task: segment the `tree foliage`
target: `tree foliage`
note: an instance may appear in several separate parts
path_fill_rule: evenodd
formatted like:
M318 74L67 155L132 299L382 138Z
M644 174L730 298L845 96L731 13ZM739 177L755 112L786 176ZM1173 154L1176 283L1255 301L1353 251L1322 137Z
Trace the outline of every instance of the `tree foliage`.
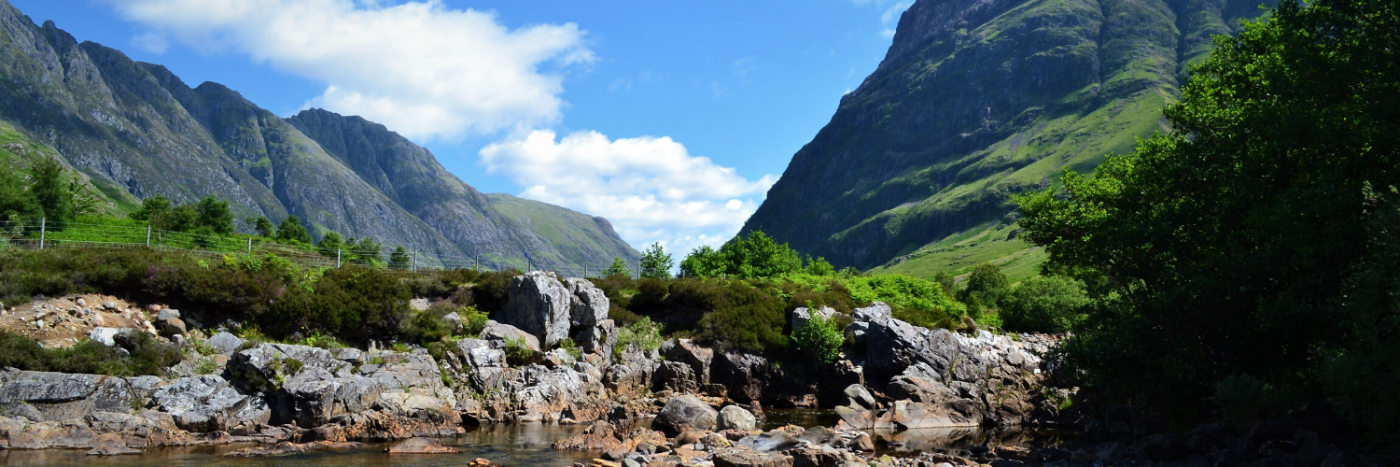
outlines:
M665 252L659 241L649 246L647 250L644 252L640 261L640 276L646 278L655 278L666 279L671 277L671 268L675 265L671 255Z
M604 277L615 276L631 277L632 272L624 260L619 257L614 257L613 261L609 267L604 271L603 275Z
M755 231L746 236L740 236L730 240L718 250L705 246L693 250L680 265L684 275L698 277L715 277L724 276L749 279L754 278L772 278L802 271L802 260L798 253L790 248L786 243L779 244L761 231Z
M812 313L810 320L804 325L793 330L792 339L796 348L817 361L823 363L832 363L840 356L840 348L843 343L843 335L841 327L832 319L817 313Z
M1082 318L1081 308L1090 302L1082 282L1063 276L1051 275L1033 277L1022 282L1007 292L1000 301L999 314L1007 330L1022 332L1042 332L1061 333L1070 331Z
M277 229L277 239L280 241L286 241L299 243L309 245L312 243L312 239L308 231L301 223L300 219L294 215L290 215L280 223Z
M1053 266L1085 281L1093 301L1068 348L1068 362L1086 371L1089 381L1111 396L1140 406L1172 407L1181 416L1199 415L1225 379L1247 374L1273 388L1302 387L1302 397L1325 398L1317 356L1355 345L1368 328L1394 340L1394 311L1380 312L1363 327L1348 327L1347 287L1368 282L1354 277L1377 248L1367 228L1376 222L1375 193L1388 195L1400 186L1400 24L1400 7L1390 0L1319 0L1305 5L1291 0L1282 2L1263 20L1247 23L1238 38L1216 37L1213 55L1193 69L1180 101L1163 111L1174 131L1141 141L1134 154L1108 157L1090 177L1066 172L1063 195L1048 191L1018 198L1028 239L1047 248Z

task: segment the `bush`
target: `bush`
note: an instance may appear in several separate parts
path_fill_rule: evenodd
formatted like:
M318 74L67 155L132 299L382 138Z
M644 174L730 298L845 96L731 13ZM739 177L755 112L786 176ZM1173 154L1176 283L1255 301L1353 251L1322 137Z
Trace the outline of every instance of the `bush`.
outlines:
M642 318L641 320L626 327L619 329L617 340L612 350L614 359L621 359L623 354L632 348L645 353L649 353L660 348L665 339L661 334L663 327L659 324L653 322L648 318Z
M1026 280L1010 290L1002 300L1000 314L1005 323L1005 329L1026 332L1044 332L1061 333L1070 331L1084 316L1080 310L1091 301L1082 282L1063 276L1038 276Z
M827 318L818 314L814 314L805 325L793 330L792 337L794 345L800 351L822 363L832 363L839 357L840 349L844 339L842 330L833 319Z
M524 337L516 340L506 336L505 341L505 351L508 364L512 366L520 366L528 363L534 358L534 352L528 347L527 342Z
M960 318L967 315L968 307L946 294L942 286L934 282L902 275L879 275L881 276L853 277L845 281L853 300L859 303L866 304L875 301L881 301L890 305L894 311L894 317L918 326L934 329L938 328L959 329L963 326Z
M457 312L462 319L462 327L463 325L462 336L475 337L480 335L489 320L488 314L478 310L473 306L464 306Z
M31 338L0 330L0 367L14 367L22 370L96 374L119 376L153 375L164 376L166 368L179 363L183 356L178 347L160 342L151 335L140 332L132 332L118 336L118 341L130 355L123 355L120 349L89 340L83 341L69 348L45 349Z
M698 323L696 337L703 341L712 343L717 347L759 353L769 352L782 353L790 347L790 341L784 330L787 321L786 312L792 309L782 297L782 291L770 283L750 284L744 281L729 281L724 289L724 295L715 298L719 301L712 311L704 315Z

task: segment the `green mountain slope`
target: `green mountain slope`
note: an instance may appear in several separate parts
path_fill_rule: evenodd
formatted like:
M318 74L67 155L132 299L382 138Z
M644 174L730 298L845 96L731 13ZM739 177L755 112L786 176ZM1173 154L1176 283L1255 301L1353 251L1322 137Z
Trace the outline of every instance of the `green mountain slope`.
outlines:
M615 256L635 265L642 255L624 242L605 218L586 215L557 206L500 193L485 194L495 209L517 222L525 229L536 234L555 247L563 255L570 258L583 258L591 269L609 266Z
M372 237L389 247L402 245L423 255L421 265L477 259L488 266L533 264L548 267L597 266L595 257L565 253L540 235L495 208L487 198L446 171L428 151L374 123L313 109L286 121L248 101L235 91L210 81L192 88L162 66L132 61L120 52L91 42L80 43L49 21L38 27L5 0L0 0L0 119L18 136L45 146L83 174L102 194L113 213L127 210L144 198L162 195L184 204L213 194L230 202L238 218L263 215L277 222L289 215L299 216L318 238L329 230L353 237ZM571 242L568 251L595 250L629 258L639 254L624 243L605 241L580 250ZM596 225L589 217L582 229Z
M1238 19L1258 14L1257 2L1241 0L918 0L903 15L887 57L859 88L845 96L831 122L800 150L743 231L762 230L802 251L823 256L838 266L876 267L951 236L976 232L1010 212L1009 194L1052 186L1062 169L1091 170L1107 153L1132 151L1136 139L1166 129L1159 110L1178 95L1186 64L1210 51L1209 35L1229 32Z

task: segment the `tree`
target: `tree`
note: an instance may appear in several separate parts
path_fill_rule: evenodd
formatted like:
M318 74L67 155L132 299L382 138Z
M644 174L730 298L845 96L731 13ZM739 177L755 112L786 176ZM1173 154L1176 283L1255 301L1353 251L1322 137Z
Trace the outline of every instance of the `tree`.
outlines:
M218 234L227 235L234 233L234 216L230 210L228 202L218 200L216 196L210 195L199 202L196 207L197 215L196 226L201 227L206 227Z
M809 256L807 259L807 266L805 269L805 273L820 276L835 275L835 270L833 266L822 257L816 257L814 258Z
M31 170L32 179L29 191L43 212L43 216L50 221L65 222L75 220L88 206L91 202L80 197L81 183L76 177L65 181L63 164L55 158L47 157L36 161Z
M995 307L1009 285L1009 279L1001 272L999 267L989 263L984 263L975 267L968 279L966 287L960 292L960 299L969 305L973 304L973 299L979 304L990 307Z
M265 217L259 217L255 219L249 219L249 223L252 223L259 236L270 239L277 238L277 228L270 220Z
M165 225L172 209L172 204L169 199L161 195L157 195L143 200L142 206L138 209L129 215L132 219L146 221L154 228L160 230L166 230Z
M1038 276L1026 280L1007 292L1000 302L999 313L1008 330L1024 332L1044 332L1061 333L1070 331L1083 317L1080 309L1090 302L1083 283L1064 276Z
M357 264L368 265L372 265L376 262L383 261L382 256L383 246L371 237L363 237L356 241L348 242L348 246L353 251L354 257L351 261Z
M1400 61L1394 58L1400 38L1400 11L1392 0L1319 0L1306 4L1285 0L1261 21L1247 23L1238 38L1216 37L1213 55L1193 69L1180 101L1163 112L1174 131L1141 141L1133 154L1108 156L1090 177L1066 171L1063 192L1046 191L1017 198L1028 240L1045 247L1052 261L1086 282L1092 302L1066 349L1066 360L1107 396L1136 405L1167 408L1183 419L1204 414L1221 384L1248 376L1281 393L1325 398L1328 383L1318 381L1320 355L1344 352L1355 334L1342 310L1348 278L1365 266L1369 251L1368 228L1378 216L1373 199L1391 196L1400 184ZM1393 337L1395 322L1378 320L1366 327L1382 326Z
M342 250L346 249L346 244L341 235L332 231L326 233L321 240L316 246L321 255L328 257L338 257L342 254Z
M18 221L31 219L36 220L43 215L43 209L34 198L31 193L23 184L20 178L11 167L7 167L0 171L0 219L7 219L14 218ZM15 226L6 226L10 229Z
M308 245L313 243L309 233L304 226L302 226L298 217L294 215L291 215L282 221L277 230L277 240L295 242Z
M640 261L641 277L645 277L667 279L671 277L670 271L674 264L671 254L666 254L660 242L655 242L644 252Z
M727 265L725 260L718 251L707 245L703 245L691 251L681 263L680 268L683 276L690 277L717 277L727 272Z
M604 271L603 276L608 277L618 275L631 277L632 272L625 262L619 257L614 257L612 264Z
M397 270L408 270L411 266L411 259L409 254L403 246L397 246L390 255L389 268Z

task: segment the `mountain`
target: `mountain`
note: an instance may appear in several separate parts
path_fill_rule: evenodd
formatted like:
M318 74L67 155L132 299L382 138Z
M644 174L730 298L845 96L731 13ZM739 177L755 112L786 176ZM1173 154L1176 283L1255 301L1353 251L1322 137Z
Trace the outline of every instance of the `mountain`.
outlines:
M1084 172L1093 169L1107 153L1130 153L1137 138L1168 130L1159 110L1178 97L1190 63L1209 55L1212 35L1236 32L1239 20L1260 15L1258 0L918 0L903 13L887 56L857 89L844 96L830 122L800 150L742 231L761 230L803 252L825 257L835 265L867 269L932 251L945 252L973 233L998 230L1016 221L1009 195L1055 185L1063 168Z
M446 171L427 150L373 122L314 109L285 120L253 104L235 91L211 81L192 88L163 66L129 60L122 52L91 42L79 42L49 21L38 27L5 0L0 0L0 117L18 136L56 153L100 191L107 206L131 206L158 194L184 204L212 194L229 201L238 218L263 215L277 222L289 215L301 217L316 238L331 230L351 237L371 237L390 247L400 245L441 261L479 260L483 265L529 263L545 267L606 266L614 255L635 260L640 254L623 242L569 243L564 254L541 233L496 207L488 198ZM598 228L591 217L554 207L566 219L584 222L580 229Z

